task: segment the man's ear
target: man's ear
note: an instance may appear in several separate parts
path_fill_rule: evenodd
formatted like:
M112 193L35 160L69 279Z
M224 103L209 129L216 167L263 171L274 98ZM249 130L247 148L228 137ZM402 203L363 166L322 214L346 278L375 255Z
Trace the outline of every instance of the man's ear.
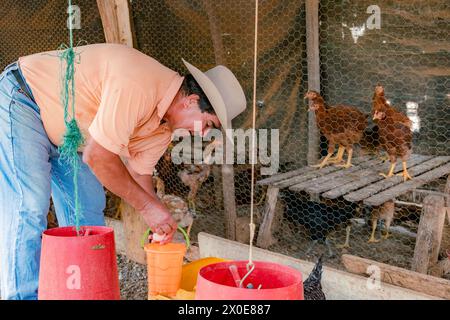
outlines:
M200 97L196 94L192 94L188 96L187 95L185 102L185 107L193 107L198 106L198 104Z

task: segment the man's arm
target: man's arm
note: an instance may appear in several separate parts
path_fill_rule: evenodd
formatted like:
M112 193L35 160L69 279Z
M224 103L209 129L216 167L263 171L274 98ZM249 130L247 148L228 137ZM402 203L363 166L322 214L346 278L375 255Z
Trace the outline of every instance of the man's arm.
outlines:
M158 198L154 192L151 180L151 176L142 176L138 179L144 185L142 186L132 177L119 156L111 152L100 145L91 137L88 141L83 153L83 161L91 168L95 175L105 187L118 196L122 198L142 214L144 219L153 231L161 235L166 234L165 240L160 243L169 242L176 231L176 223L168 210Z

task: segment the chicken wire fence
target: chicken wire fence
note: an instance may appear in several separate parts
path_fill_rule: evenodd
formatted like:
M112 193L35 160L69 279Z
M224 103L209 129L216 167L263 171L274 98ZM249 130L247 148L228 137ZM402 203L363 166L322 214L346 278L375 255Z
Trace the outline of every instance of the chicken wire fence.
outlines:
M449 156L450 116L449 104L450 72L450 4L444 0L416 1L319 1L320 93L329 105L345 104L357 107L363 113L370 115L375 84L383 84L388 101L412 119L413 154L425 156ZM392 218L390 238L381 239L380 230L386 229L386 219L380 219L375 236L380 242L368 242L371 235L373 217L380 214L380 209L339 198L331 200L312 196L308 192L279 188L268 250L310 260L325 254L326 264L341 268L340 257L343 252L410 269L421 210L422 197L409 192L386 204L385 211ZM138 49L182 74L186 74L181 57L203 70L222 63L232 70L241 83L250 107L252 102L253 64L254 1L240 0L225 1L195 0L131 0L129 4ZM305 2L301 1L260 0L257 84L257 109L256 128L279 129L279 173L307 167L308 138L308 105L303 98L308 88ZM67 42L66 1L32 1L22 2L6 0L0 6L0 66L4 67L21 55L57 48L62 43ZM201 231L224 237L228 235L222 184L222 165L173 164L169 150L161 159L157 167L158 175L165 184L165 193L182 198L196 214L191 235L195 243L197 233ZM234 186L237 217L235 223L237 240L248 244L248 220L250 208L250 167L247 163L234 166ZM94 0L73 1L81 11L81 29L75 31L75 39L90 43L105 42L100 16ZM269 185L258 185L255 190L256 234L260 231ZM235 127L251 128L251 112L249 108L233 122ZM118 199L108 194L107 215L117 217ZM355 147L355 161L364 156L374 160L381 155L366 152L367 148ZM444 191L445 178L439 178L421 188ZM322 135L317 147L322 157L326 155L327 141ZM450 248L448 225L444 231L442 249ZM380 14L379 26L370 18L378 9ZM257 163L257 180L268 178L260 173L261 166ZM349 230L349 247L341 247ZM339 176L351 180L353 170ZM368 127L375 125L369 116Z

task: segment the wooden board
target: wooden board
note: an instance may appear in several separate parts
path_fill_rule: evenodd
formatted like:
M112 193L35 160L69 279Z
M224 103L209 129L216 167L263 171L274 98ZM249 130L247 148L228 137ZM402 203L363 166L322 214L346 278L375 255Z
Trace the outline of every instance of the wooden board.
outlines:
M351 202L356 202L361 201L369 197L382 191L397 185L403 182L403 177L398 176L394 176L388 179L386 179L380 176L383 180L371 184L359 190L350 193L344 196L344 199ZM450 157L436 157L417 165L412 167L407 170L413 178L440 165L450 161Z
M285 180L312 170L312 168L307 166L295 170L283 173L276 174L264 179L257 182L257 185L270 185L280 181Z
M330 199L335 199L344 195L350 192L357 190L373 183L379 181L383 179L383 177L379 175L379 172L387 172L389 167L388 163L378 165L373 168L369 168L358 172L358 176L350 176L341 180L335 182L342 183L335 188L322 194L323 197ZM410 166L414 166L432 158L431 156L412 155L408 162ZM396 165L394 173L397 173L401 171L402 167L400 163Z
M446 164L436 168L423 174L414 177L413 179L381 192L368 198L364 200L364 204L373 206L377 206L382 204L387 201L405 193L416 188L420 187L449 173L450 173L450 163Z
M373 266L379 268L381 281L394 285L399 286L416 291L446 299L450 299L450 281L445 279L435 277L401 268L381 263L371 260L358 257L352 255L344 254L342 257L342 261L347 270L354 273L369 276L368 268L373 270Z
M320 169L312 168L301 175L295 176L291 178L277 182L273 184L276 187L281 188L279 189L289 187L296 184L316 178L321 177L326 175L343 169L332 165ZM357 165L361 164L370 160L370 157L363 156L365 157L355 158L353 162Z
M328 300L360 300L364 299L373 300L418 300L441 299L441 298L386 283L382 283L380 287L369 290L367 286L368 278L325 266L323 269L322 282L323 290ZM249 247L248 245L229 240L202 232L201 231L198 236L201 257L217 257L235 260L247 260ZM305 279L310 273L314 266L314 263L307 261L272 252L258 248L253 248L253 255L255 261L268 261L285 265L301 271Z
M289 189L293 191L305 191L309 193L320 193L331 189L337 186L334 181L342 177L357 177L359 172L360 171L366 168L369 168L380 162L377 158L369 161L361 163L360 165L351 167L352 168L338 170L327 175L322 176L291 186Z

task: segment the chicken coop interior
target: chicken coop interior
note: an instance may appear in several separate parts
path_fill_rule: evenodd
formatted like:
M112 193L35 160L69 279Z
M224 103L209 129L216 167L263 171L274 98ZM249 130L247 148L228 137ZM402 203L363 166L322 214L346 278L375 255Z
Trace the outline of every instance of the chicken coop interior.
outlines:
M365 0L309 1L268 0L259 2L259 20L256 101L256 129L278 129L279 160L275 173L263 175L265 165L257 162L255 166L254 211L256 228L254 246L313 263L322 256L324 265L345 271L350 269L342 255L354 256L450 280L448 265L450 257L450 44L450 2L445 0L413 1ZM81 27L74 30L75 42L79 44L118 42L132 46L182 74L186 73L181 57L205 71L220 63L233 71L244 89L248 106L252 106L254 41L254 2L243 0L128 0L130 35L107 33L100 5L94 0L77 0L81 15ZM170 153L180 141L174 141L157 165L155 177L158 194L180 220L194 220L188 230L194 247L201 232L246 244L250 241L251 167L249 163L231 165L174 163ZM54 49L67 42L66 1L20 1L4 0L0 6L0 65L2 69L20 56ZM111 224L122 221L125 227L133 226L135 234L126 235L127 239L140 236L145 229L133 216L133 209L107 190L106 214ZM358 138L351 151L337 142L333 151L334 129L344 126L347 117L360 118ZM393 130L374 120L377 98L394 107L404 117L394 118ZM392 153L380 146L380 136L386 131L401 147ZM233 122L235 127L250 129L252 125L252 107ZM329 108L342 105L354 106L359 114L344 108L341 112L331 113ZM49 226L58 226L52 209L49 213ZM126 247L128 254L139 256L133 248ZM403 160L411 179L407 180ZM395 166L391 166L393 156L397 158ZM409 128L405 134L398 126ZM334 156L324 159L331 150ZM351 164L347 159L352 152Z

